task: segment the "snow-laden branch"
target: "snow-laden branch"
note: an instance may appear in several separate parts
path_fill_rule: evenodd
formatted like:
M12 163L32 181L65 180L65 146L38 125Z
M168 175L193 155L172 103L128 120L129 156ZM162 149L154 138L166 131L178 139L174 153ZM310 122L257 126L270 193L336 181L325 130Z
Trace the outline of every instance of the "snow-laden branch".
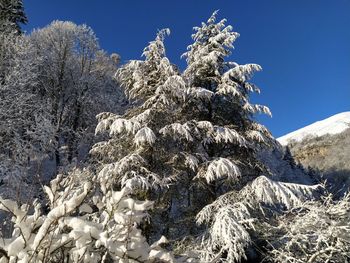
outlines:
M156 139L156 137L154 133L151 128L146 127L142 127L135 135L134 142L137 146L148 145L152 145L155 143Z
M199 172L195 178L201 178L205 179L207 183L210 183L216 181L220 179L226 178L233 181L239 180L237 179L242 176L240 170L236 164L235 164L230 160L226 158L218 158L218 159L211 161L205 171L205 167L202 171Z

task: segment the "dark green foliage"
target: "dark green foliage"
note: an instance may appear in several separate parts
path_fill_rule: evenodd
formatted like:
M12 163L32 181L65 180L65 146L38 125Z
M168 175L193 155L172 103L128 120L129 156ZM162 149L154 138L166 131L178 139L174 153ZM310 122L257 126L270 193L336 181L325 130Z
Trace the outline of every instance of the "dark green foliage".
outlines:
M20 25L21 24L27 24L28 20L26 15L24 11L23 0L0 0L0 33L8 33L14 31L20 34L22 31Z

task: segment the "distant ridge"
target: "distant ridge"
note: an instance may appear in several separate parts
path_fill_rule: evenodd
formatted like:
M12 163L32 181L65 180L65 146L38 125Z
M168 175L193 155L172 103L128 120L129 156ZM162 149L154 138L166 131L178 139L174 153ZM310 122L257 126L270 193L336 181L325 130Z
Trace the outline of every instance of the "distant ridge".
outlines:
M290 133L276 139L284 146L288 144L289 142L294 141L298 142L302 141L305 137L319 137L328 134L337 134L342 132L348 128L350 128L350 111L347 112L339 113L323 120L314 123Z

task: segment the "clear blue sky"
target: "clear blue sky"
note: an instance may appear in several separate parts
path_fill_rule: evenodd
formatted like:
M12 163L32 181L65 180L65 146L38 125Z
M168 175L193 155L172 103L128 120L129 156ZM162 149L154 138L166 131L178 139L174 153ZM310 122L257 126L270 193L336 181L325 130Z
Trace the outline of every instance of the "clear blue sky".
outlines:
M139 59L143 48L155 35L158 29L169 27L172 33L166 40L167 54L171 61L184 69L185 63L180 56L191 42L192 27L207 19L214 10L220 9L219 18L227 18L229 24L233 25L235 31L241 35L236 42L232 60L241 63L259 63L264 69L252 79L262 90L262 95L252 97L254 101L269 106L273 114L272 118L258 117L272 132L277 137L313 122L343 111L350 111L350 0L218 0L214 1L204 0L130 0L126 1L108 0L24 0L25 8L30 23L24 28L29 32L34 28L42 27L54 20L69 20L78 24L85 23L93 28L99 39L101 45L106 51L119 53L124 61L131 59Z

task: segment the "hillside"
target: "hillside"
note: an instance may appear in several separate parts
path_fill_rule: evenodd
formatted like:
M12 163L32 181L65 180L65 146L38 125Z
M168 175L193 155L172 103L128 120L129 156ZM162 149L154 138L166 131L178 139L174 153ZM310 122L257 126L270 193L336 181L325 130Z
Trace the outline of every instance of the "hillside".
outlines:
M293 157L307 169L312 171L317 180L327 180L330 188L337 193L342 193L348 189L350 185L350 129L348 129L350 121L350 112L345 112L335 115L322 121L319 121L277 139L281 144L288 147Z

